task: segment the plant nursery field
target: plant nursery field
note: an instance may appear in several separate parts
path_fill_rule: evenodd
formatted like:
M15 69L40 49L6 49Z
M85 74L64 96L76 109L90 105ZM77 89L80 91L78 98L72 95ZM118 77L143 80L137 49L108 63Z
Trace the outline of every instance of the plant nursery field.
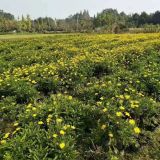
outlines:
M0 159L5 160L160 160L160 34L124 34L120 35L104 34L64 34L66 35L16 36L0 36Z

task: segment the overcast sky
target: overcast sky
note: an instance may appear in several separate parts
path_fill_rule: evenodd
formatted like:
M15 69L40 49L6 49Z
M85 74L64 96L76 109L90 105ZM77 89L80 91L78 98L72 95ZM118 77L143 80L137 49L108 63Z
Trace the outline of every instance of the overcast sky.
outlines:
M85 9L89 10L89 11L92 16L98 12L99 12L106 8L113 8L118 10L119 11L125 11L126 13L130 13L146 11L146 12L150 13L160 9L160 0L0 0L0 9L5 10L3 11L9 12L13 14L17 17L23 15L21 14L26 15L28 14L33 18L48 16L52 17L53 18L65 18L72 14Z

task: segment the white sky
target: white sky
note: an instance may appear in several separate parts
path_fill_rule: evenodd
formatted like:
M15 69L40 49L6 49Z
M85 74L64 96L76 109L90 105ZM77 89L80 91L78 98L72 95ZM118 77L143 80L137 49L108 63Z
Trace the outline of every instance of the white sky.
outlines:
M130 14L130 13L139 12L145 11L149 13L154 12L157 10L160 10L160 0L0 0L0 9L5 10L3 11L9 12L13 14L17 17L23 15L21 14L26 15L28 14L33 18L48 16L52 17L53 18L65 18L69 16L70 15L85 9L89 10L89 11L91 15L92 16L98 12L100 12L104 9L109 8L113 8L118 10L119 11L123 11Z

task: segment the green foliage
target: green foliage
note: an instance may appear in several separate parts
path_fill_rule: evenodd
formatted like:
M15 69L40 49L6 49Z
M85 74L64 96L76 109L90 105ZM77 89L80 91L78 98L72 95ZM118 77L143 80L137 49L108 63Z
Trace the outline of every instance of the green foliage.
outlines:
M78 12L72 15L71 15L64 19L53 19L50 17L40 17L36 19L31 19L29 15L25 16L21 15L23 16L17 20L15 20L13 15L0 10L0 32L1 34L21 32L22 33L31 33L29 32L36 33L34 32L43 33L49 33L64 32L68 33L77 32L84 32L91 33L89 32L111 33L122 33L126 32L135 33L149 33L158 32L160 31L159 27L160 23L159 16L160 18L160 11L157 11L151 14L148 14L145 12L140 13L142 14L134 13L132 15L128 15L123 12L119 12L115 9L110 9L105 9L104 10L93 17L91 17L88 10L85 10L78 13Z
M160 45L159 34L119 35L68 35L40 36L36 38L5 39L0 41L0 64L2 64L0 71L0 111L1 115L0 122L0 159L5 160L29 159L60 160L85 160L94 159L99 160L104 159L108 160L135 159L159 159L159 149L160 103L160 80L159 71Z
M2 97L11 96L15 96L16 98L17 103L22 103L27 102L36 97L37 96L37 92L34 88L33 89L31 85L26 83L23 81L10 81L9 83L8 81L6 85L5 83L3 88L2 86L0 90L0 94Z

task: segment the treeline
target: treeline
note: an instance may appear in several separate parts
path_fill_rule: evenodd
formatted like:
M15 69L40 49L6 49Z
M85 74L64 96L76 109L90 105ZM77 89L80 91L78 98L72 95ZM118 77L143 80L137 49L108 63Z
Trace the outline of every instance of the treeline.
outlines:
M54 19L50 17L48 17L42 18L42 17L32 20L28 14L26 17L22 16L21 18L15 19L15 18L12 14L8 13L6 13L2 10L0 10L0 31L1 33L12 32L38 32L40 33L61 32L108 32L117 33L130 31L137 30L141 30L139 31L145 30L149 32L160 31L160 11L155 11L157 12L150 14L145 13L147 12L142 12L141 14L135 13L131 15L128 15L123 12L119 13L117 10L113 9L106 9L104 10L93 17L91 17L88 11L84 10L83 12L77 13L68 17L65 19Z

